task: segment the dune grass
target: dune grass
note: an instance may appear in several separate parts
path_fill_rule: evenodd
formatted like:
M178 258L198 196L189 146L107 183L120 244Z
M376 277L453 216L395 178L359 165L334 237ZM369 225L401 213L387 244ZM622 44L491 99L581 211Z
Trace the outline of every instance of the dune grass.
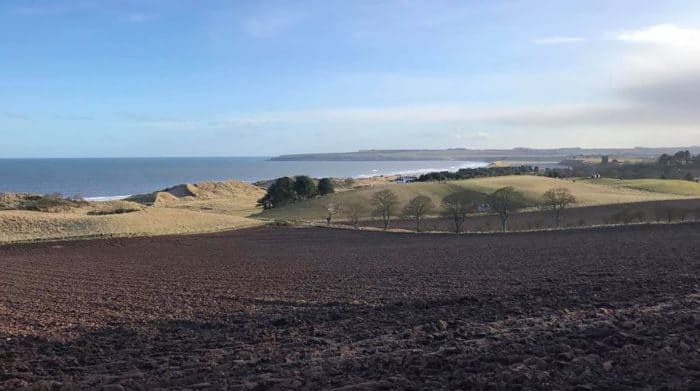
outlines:
M562 187L569 189L577 199L577 206L588 206L608 204L700 197L700 185L682 181L650 180L628 181L604 180L558 179L539 176L524 175L483 178L444 182L428 182L405 184L383 184L364 189L354 190L318 198L264 211L254 216L263 219L306 220L320 220L324 217L327 203L332 200L338 200L344 204L361 203L369 206L372 194L382 189L390 189L396 193L402 205L415 196L422 195L431 198L435 204L439 205L442 198L446 195L459 190L469 190L485 195L503 187L511 186L522 192L531 204L538 204L543 193L551 188Z
M52 210L53 213L12 209L8 210L0 210L0 243L41 240L124 236L145 236L211 232L244 228L263 224L265 222L245 217L260 211L255 202L265 193L262 189L234 181L225 182L206 182L195 185L184 185L176 187L191 189L190 195L179 198L169 193L156 193L149 199L156 200L159 194L166 194L171 197L155 206L149 206L133 201L83 202L74 207ZM147 196L135 198L142 201ZM13 197L6 195L6 201Z
M150 208L129 213L94 216L74 213L45 213L25 211L0 211L0 243L23 241L97 237L151 236L160 235L193 233L212 232L250 227L260 225L262 221L236 216L200 212L171 208Z

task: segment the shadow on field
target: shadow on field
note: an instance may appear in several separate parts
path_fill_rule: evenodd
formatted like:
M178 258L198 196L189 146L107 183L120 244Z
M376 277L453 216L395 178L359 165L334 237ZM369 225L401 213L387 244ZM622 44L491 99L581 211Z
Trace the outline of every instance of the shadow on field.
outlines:
M700 247L697 240L700 223L507 234L467 235L416 235L327 229L265 228L219 234L9 246L0 248L0 325L6 332L0 335L0 390L13 390L26 385L41 389L147 389L158 388L217 389L331 389L353 384L358 389L451 389L508 388L581 389L698 388L700 376ZM25 332L35 337L16 337Z
M570 298L552 296L556 289L519 289L508 295L470 296L432 300L397 300L381 305L327 303L322 305L253 300L254 311L192 320L167 320L127 326L115 324L94 331L80 330L76 339L68 341L0 335L0 389L13 389L30 383L56 389L73 384L81 388L136 389L184 387L192 389L239 389L300 388L325 389L358 383L363 388L425 387L470 388L488 385L514 385L562 388L571 387L636 388L644 386L667 386L673 388L692 388L700 377L697 347L700 343L700 295L690 293L675 299L631 289L630 301L615 301L615 290L602 285L598 291L601 302L592 302L572 285Z

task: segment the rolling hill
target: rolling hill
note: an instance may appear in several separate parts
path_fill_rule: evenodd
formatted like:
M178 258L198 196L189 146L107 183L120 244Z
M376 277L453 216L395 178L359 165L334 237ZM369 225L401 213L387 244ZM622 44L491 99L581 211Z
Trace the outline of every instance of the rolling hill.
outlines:
M678 199L700 197L700 184L677 180L567 180L527 175L529 176L508 176L473 179L445 182L425 182L405 184L384 184L362 189L349 191L312 199L265 211L253 216L260 219L321 220L325 217L326 205L329 201L338 201L345 205L360 203L369 206L371 196L379 190L390 189L395 192L402 204L419 195L430 197L436 205L440 204L441 199L446 195L459 190L471 190L485 195L503 187L512 186L523 193L529 202L537 204L545 190L557 187L564 187L570 190L578 200L577 206L587 206L634 202Z

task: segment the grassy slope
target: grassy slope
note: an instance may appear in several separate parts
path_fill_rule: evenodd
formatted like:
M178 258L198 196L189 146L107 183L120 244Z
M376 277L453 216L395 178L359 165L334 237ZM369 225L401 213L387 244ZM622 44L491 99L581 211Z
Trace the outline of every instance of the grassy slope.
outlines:
M676 199L690 197L700 197L700 185L682 181L662 180L621 181L609 180L564 180L535 176L507 176L501 177L483 178L440 183L436 182L405 184L393 184L379 185L371 188L346 192L333 195L345 204L362 203L369 205L369 200L372 194L379 190L388 188L394 190L403 205L418 194L430 197L438 206L443 196L460 189L467 189L486 194L502 187L511 186L524 193L530 201L537 202L546 190L556 187L567 187L577 198L580 206L646 201ZM315 199L265 211L255 217L266 219L283 219L316 220L323 218L328 197L320 197Z
M259 212L255 202L264 194L263 190L246 185L229 182L222 184L203 183L200 189L212 189L216 192L207 192L206 197L218 197L201 199L190 197L179 199L173 197L173 201L157 207L145 207L134 202L120 201L93 203L80 208L73 208L59 213L48 213L13 210L0 211L0 243L7 242L101 236L147 236L169 234L198 233L244 228L263 224L258 220L247 218L250 214ZM90 216L89 212L113 210L117 208L141 209L137 212L116 215Z
M73 238L97 236L144 236L190 233L210 232L242 228L260 225L260 221L237 216L200 212L170 208L149 208L138 212L116 215L96 216L74 213L47 213L24 211L0 211L0 243L5 242Z
M604 184L611 187L632 189L656 193L672 194L696 197L700 196L700 183L681 180L640 179L623 180L611 179L600 179L599 181Z

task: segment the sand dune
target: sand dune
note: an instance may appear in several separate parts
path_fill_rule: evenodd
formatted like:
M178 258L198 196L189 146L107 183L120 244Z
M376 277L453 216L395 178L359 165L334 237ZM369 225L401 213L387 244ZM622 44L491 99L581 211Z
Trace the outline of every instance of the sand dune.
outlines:
M264 190L248 184L236 181L228 181L178 185L162 191L132 197L127 200L103 202L84 202L60 209L52 210L52 213L23 210L0 210L0 243L6 242L111 236L144 236L209 232L245 228L262 224L260 221L244 217L259 211L255 203L264 194ZM15 209L26 195L7 193L2 196L7 209Z
M254 206L258 199L265 194L264 190L256 186L239 181L231 180L232 181L215 182L211 181L194 184L181 184L159 191L151 193L133 196L127 199L128 200L151 206L168 206L182 202L186 202L208 200L219 200L224 199Z

